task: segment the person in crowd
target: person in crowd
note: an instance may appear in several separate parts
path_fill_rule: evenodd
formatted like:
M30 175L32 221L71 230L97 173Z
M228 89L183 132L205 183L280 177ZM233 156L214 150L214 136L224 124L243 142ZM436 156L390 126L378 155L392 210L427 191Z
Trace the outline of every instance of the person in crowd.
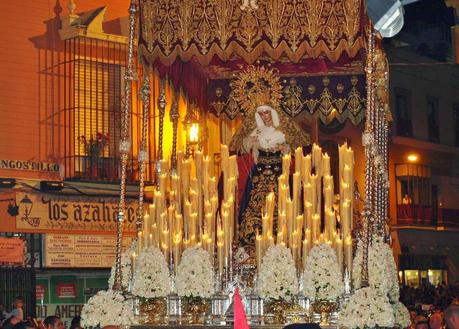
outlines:
M43 322L43 325L45 329L65 329L64 325L61 319L57 316L47 316Z
M24 297L20 296L17 296L13 304L13 308L10 314L8 314L14 316L17 318L21 321L25 320L24 319L24 314L23 310L24 304Z
M443 317L440 311L435 311L429 318L429 325L430 329L442 329L443 327Z
M80 316L76 316L72 319L71 324L69 329L82 329L80 322L81 322L81 318Z
M14 325L12 329L37 329L37 328L33 322L29 321L22 321L20 322L19 322L15 325Z
M4 305L5 304L0 303L0 323L6 319L8 314L7 315L6 309Z
M420 315L416 317L414 323L414 328L417 329L429 329L429 323L427 319L427 318L422 315Z
M445 317L446 327L449 329L459 329L459 303L453 303L446 309L445 313Z
M10 316L3 322L2 329L11 329L17 324L21 322L21 320L14 316Z

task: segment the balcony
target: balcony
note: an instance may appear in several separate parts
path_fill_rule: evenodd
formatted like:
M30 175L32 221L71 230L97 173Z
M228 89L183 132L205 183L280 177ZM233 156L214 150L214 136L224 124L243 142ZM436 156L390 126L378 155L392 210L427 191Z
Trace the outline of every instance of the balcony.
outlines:
M399 204L397 207L397 224L400 225L421 226L430 227L441 227L455 229L459 229L459 209L436 208L436 207L413 204Z

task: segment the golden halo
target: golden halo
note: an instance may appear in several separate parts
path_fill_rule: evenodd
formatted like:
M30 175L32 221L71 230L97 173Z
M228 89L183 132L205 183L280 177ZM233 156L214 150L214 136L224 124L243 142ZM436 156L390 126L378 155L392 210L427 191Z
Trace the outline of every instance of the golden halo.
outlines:
M249 65L246 70L241 73L237 79L233 82L234 98L240 107L244 112L250 111L261 105L269 105L275 108L279 108L282 95L282 89L279 76L273 69L267 69L263 66L257 67Z

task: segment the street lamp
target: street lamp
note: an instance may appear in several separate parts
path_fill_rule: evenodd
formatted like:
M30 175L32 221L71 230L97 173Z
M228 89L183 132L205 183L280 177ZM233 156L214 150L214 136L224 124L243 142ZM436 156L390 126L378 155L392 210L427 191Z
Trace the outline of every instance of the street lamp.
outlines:
M25 195L25 197L20 201L20 205L24 208L24 215L23 217L27 219L31 213L32 207L33 207L33 203L27 195Z

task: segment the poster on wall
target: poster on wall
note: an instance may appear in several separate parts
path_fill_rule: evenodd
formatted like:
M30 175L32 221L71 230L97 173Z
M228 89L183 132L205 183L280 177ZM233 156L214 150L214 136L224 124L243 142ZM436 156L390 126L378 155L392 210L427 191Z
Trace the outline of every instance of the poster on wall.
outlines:
M41 193L36 193L16 192L16 203L18 206L18 214L16 217L16 229L19 231L29 232L34 229L37 232L87 231L93 233L101 232L103 235L107 232L115 232L117 223L117 211L119 199L113 198L68 196ZM124 232L133 234L135 231L135 219L137 208L137 202L134 200L126 200L126 209L124 225Z
M115 261L116 245L116 236L73 235L69 234L66 235L60 234L46 234L44 240L44 261L45 267L54 268L111 268ZM127 237L123 239L123 250L130 245L132 238Z
M25 257L25 242L23 239L14 237L9 238L5 237L0 237L0 265L23 265Z
M80 315L82 307L86 301L100 290L107 289L108 285L108 270L106 275L102 274L86 274L62 275L44 274L37 276L35 289L36 299L36 314L38 319L42 320L48 316L53 315L59 316L63 320L65 328L69 328L72 318Z

